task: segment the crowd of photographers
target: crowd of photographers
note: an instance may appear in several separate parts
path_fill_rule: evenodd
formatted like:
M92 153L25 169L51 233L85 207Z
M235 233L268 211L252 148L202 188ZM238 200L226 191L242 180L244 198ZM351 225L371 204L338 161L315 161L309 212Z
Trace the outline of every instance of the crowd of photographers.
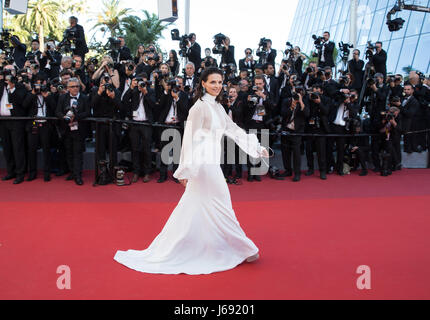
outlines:
M245 56L236 64L234 49L229 38L221 34L216 35L213 49L206 49L203 57L195 34L180 37L176 29L172 33L172 39L180 41L179 53L171 49L165 62L155 46L140 46L134 55L128 48L123 38L110 39L111 52L100 60L84 58L88 51L83 29L73 16L61 44L49 40L44 48L40 48L38 39L32 40L29 51L15 35L10 38L11 48L4 47L0 60L0 135L8 173L2 180L14 180L14 184L21 184L27 174L27 182L37 178L37 152L40 147L43 151L44 181L50 181L52 172L82 186L83 155L87 140L92 139L97 125L97 159L113 161L113 166L125 165L133 172L132 182L149 182L156 168L156 156L169 142L162 141L161 136L170 127L176 127L182 136L201 72L208 67L220 67L225 73L223 105L227 114L244 130L270 129L270 147L280 141L284 171L270 165L269 176L280 181L290 176L296 182L301 180L301 156L306 153L307 167L306 177L314 174L316 154L321 179L325 180L330 172L343 175L361 168L360 176L368 175L368 163L372 164L373 170L386 177L401 168L401 136L407 132L430 128L429 88L430 80L417 72L411 72L408 81L404 83L402 75L387 75L386 64L387 56L380 42L369 46L366 55L367 65L360 57L360 52L354 49L352 61L344 61L345 68L338 79L333 73L334 62L333 51L335 46L327 32L321 37L314 37L318 61L304 68L305 56L288 42L279 71L275 70L276 51L269 39L261 39L254 59L252 48L245 49ZM428 148L428 133L405 135L404 152L422 152ZM236 163L222 165L227 183L240 185L244 176L236 147ZM109 124L84 121L88 117L129 121L113 123L111 135ZM158 183L168 180L168 166L161 161ZM7 120L7 117L54 117L58 120ZM118 152L131 151L132 163L117 159ZM181 57L187 60L182 76L179 69ZM261 181L261 177L248 174L247 181ZM371 137L362 135L345 136L345 134L371 133ZM247 164L248 170L257 165L248 159ZM345 51L349 48L342 44ZM258 135L261 142L261 130Z

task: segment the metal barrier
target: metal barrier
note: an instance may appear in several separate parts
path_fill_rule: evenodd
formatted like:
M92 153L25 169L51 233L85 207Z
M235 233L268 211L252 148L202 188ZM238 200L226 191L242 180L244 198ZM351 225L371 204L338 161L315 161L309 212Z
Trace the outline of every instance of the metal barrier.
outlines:
M95 182L99 174L98 169L99 158L98 160L98 146L97 142L99 134L99 126L101 123L109 125L109 167L111 173L114 169L113 164L112 144L113 124L116 123L132 125L138 125L149 126L157 128L174 129L184 129L180 126L175 126L156 123L145 123L129 120L123 120L107 118L98 118L88 117L79 121L92 122L96 124L95 139L96 143L95 154ZM364 137L379 136L379 133L341 134L322 134L300 133L295 133L284 131L280 131L276 132L270 132L269 135L284 136L320 137L334 138L337 137L345 137L349 138L356 137ZM40 120L55 121L63 120L61 118L53 117L0 117L0 121L11 121L15 120L30 121ZM430 129L423 130L403 133L403 135L426 133L430 132ZM430 168L430 151L428 154L428 168Z

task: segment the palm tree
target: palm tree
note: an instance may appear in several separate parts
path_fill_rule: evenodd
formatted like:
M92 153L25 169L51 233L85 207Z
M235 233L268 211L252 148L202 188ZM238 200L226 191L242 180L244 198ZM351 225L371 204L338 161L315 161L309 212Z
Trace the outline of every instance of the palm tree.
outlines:
M21 15L15 18L17 24L30 35L34 30L38 35L41 48L43 48L45 35L50 33L61 37L61 32L58 28L60 24L59 17L63 10L61 6L57 1L45 0L32 0L28 5L28 10L26 15Z
M119 0L103 0L103 7L100 14L97 15L97 22L93 28L94 29L99 28L103 32L105 37L107 31L111 32L110 33L111 37L116 37L121 26L121 19L127 15L130 11L132 10L128 8L122 9L119 6Z
M139 45L142 44L146 46L150 44L156 45L157 41L162 37L162 33L170 24L164 24L158 19L157 15L153 14L151 15L148 11L144 10L142 11L146 15L144 20L137 16L128 16L122 20L122 33L128 46L132 52L136 52Z

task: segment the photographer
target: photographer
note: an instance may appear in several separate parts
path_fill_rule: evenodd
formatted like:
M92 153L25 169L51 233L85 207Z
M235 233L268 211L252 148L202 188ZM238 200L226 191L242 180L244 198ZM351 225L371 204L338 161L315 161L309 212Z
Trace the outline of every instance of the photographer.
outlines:
M185 122L188 117L189 110L191 106L191 102L188 97L188 96L184 91L183 78L177 77L169 81L163 81L163 89L164 89L160 104L161 111L158 120L159 123L171 126L178 126L181 137L183 136ZM168 178L168 166L165 161L169 159L163 159L163 149L173 141L169 141L161 141L160 151L161 149L160 177L157 183L164 183ZM173 173L177 170L179 163L179 154L174 154L175 158L173 164ZM177 184L179 182L175 177L174 180ZM170 129L164 129L165 131Z
M415 114L412 121L411 127L411 131L421 131L426 129L426 117L427 109L429 109L429 103L426 97L426 87L424 87L423 82L425 78L421 72L417 71L411 71L409 74L409 83L413 85L414 89L414 97L419 101L420 107ZM424 133L413 133L410 138L412 147L412 151L420 153L427 149L426 134Z
M23 68L24 64L26 60L26 52L27 48L25 44L21 43L19 37L15 35L14 35L10 37L10 42L12 45L13 49L11 55L13 57L14 63L19 69Z
M240 161L241 153L239 146L235 143L234 152L234 162L232 161L233 151L228 149L228 147L232 142L227 142L229 138L226 137L224 141L224 163L222 166L223 172L228 184L241 185L242 173L242 165ZM225 110L228 115L240 128L244 129L243 105L242 101L238 98L238 94L236 88L231 87L228 92L227 99L224 101L223 106ZM233 178L233 169L235 169L235 175ZM229 154L229 151L231 151L232 154Z
M174 50L170 50L168 59L166 62L169 66L174 76L177 76L179 72L180 64L177 54L178 53Z
M333 68L335 65L333 55L335 47L335 43L331 41L330 40L330 33L327 31L323 33L323 37L321 40L321 49L318 56L318 67L322 68L327 67Z
M335 134L344 135L350 132L350 124L356 111L352 108L349 92L347 89L343 89L335 94L335 101L329 115L329 122L331 126L331 133ZM329 138L327 145L327 162L330 167L334 164L333 149L334 143L336 143L337 159L335 169L338 175L344 176L344 165L343 167L346 139L343 135L335 138Z
M391 75L387 77L387 84L389 87L389 96L392 97L396 96L398 97L402 96L403 92L402 79L400 75Z
M66 154L68 166L72 171L72 174L65 180L70 181L74 179L76 184L80 186L83 185L82 175L83 165L83 156L86 133L86 128L80 121L91 115L91 110L89 97L84 94L80 93L80 81L76 78L71 78L67 84L67 89L68 93L64 94L59 97L56 112L57 117L64 120L61 128L65 139Z
M54 41L49 41L45 46L45 50L42 54L42 59L41 57L40 64L41 70L45 70L43 71L48 74L49 78L52 79L59 76L60 71L61 67L62 57L61 53L55 50L55 45Z
M120 40L120 44L118 52L118 56L116 62L119 63L122 61L125 61L132 60L132 57L130 49L125 45L125 41L124 37L118 37L118 40Z
M356 48L353 52L353 59L351 59L348 63L348 71L352 74L354 78L354 81L350 87L358 90L361 90L363 85L364 72L364 68L365 64L363 60L360 59L360 51Z
M112 80L112 82L115 87L115 88L119 88L120 84L120 82L118 70L114 69L114 65L113 60L110 56L104 56L101 62L99 69L97 69L92 78L94 81L98 81L104 73L108 73Z
M188 62L185 67L185 74L184 81L185 79L184 88L185 92L188 93L190 100L192 96L195 89L197 88L198 80L197 76L195 74L195 66L192 62Z
M154 89L151 89L151 83L148 82L148 78L146 74L139 74L131 83L130 88L123 97L122 105L128 117L141 124L132 124L130 130L130 137L132 149L132 157L134 172L133 183L137 183L139 179L141 172L144 171L144 177L143 182L146 183L150 182L151 164L152 127L151 126L154 122L154 118L153 113L156 101ZM142 154L143 159L140 158Z
M263 69L266 85L266 89L269 94L269 100L271 104L271 109L273 113L272 115L274 116L279 115L280 111L279 109L278 111L279 97L279 83L275 76L274 77L275 72L274 65L270 63L266 63L263 67Z
M132 61L128 61L125 63L121 64L121 66L118 70L120 79L120 82L119 91L121 95L121 100L130 87L132 79L135 78L136 74L136 66L134 62Z
M91 99L91 105L93 109L93 116L96 118L106 118L115 120L120 119L120 114L121 105L120 92L113 86L111 78L107 74L101 78L99 87L92 88ZM105 123L98 123L98 139L96 140L98 153L98 160L107 160L107 154L109 150L110 135L109 130L109 124ZM114 123L112 133L112 152L113 166L117 166L118 139L120 132L120 126L116 123Z
M363 137L353 136L347 140L347 144L345 152L345 156L347 164L351 167L351 171L356 171L359 164L361 167L361 171L359 176L367 176L368 174L367 161L366 163L367 155L369 150L368 137ZM361 122L360 118L353 118L350 125L351 133L360 134L362 130L361 129Z
M247 103L244 107L244 122L246 129L251 130L258 130L257 136L261 144L261 130L266 129L265 123L270 119L271 107L272 105L270 101L270 98L265 81L265 77L261 75L257 75L254 79L253 93L247 97ZM261 177L257 175L251 175L251 168L256 168L256 165L252 164L248 155L248 181L251 182L255 180L259 182L261 181Z
M266 63L270 63L273 67L275 64L275 62L277 54L277 50L273 49L272 48L272 41L269 39L264 38L260 40L259 47L260 47L257 51L257 56L259 56L260 57L259 64L263 65Z
M188 60L194 64L194 66L200 66L201 64L201 49L200 45L196 42L196 36L193 32L189 35L189 39L187 45L187 54Z
M402 116L403 124L403 132L406 133L410 131L412 126L413 121L415 114L419 111L420 107L420 103L414 96L414 89L412 84L406 84L404 87L404 97L400 111ZM413 152L412 147L412 136L409 134L404 135L404 152L409 153L409 154Z
M38 39L33 39L31 42L31 51L27 53L26 58L26 60L35 60L39 62L39 64L42 58L42 52L38 49L40 48L40 44Z
M221 65L222 64L232 64L237 67L237 66L234 55L234 46L231 46L230 43L230 39L229 37L225 37L225 38L222 42L223 49L222 47Z
M68 32L68 39L69 41L73 41L75 45L75 49L73 49L73 54L81 56L82 60L85 61L85 54L89 52L89 50L86 43L84 29L81 25L77 24L79 19L73 16L69 18L70 26L67 30Z
M334 100L338 93L341 88L340 84L334 80L332 78L332 71L331 67L324 67L324 72L322 76L323 81L322 86L324 94L325 95L333 100Z
M53 132L51 123L46 120L31 120L27 122L26 127L28 143L28 156L29 176L27 181L32 181L36 179L37 175L37 152L39 144L41 145L43 152L44 181L48 183L51 179L50 177L51 167L51 160L50 139ZM32 90L26 97L23 104L25 109L27 110L27 116L32 117L55 117L56 102L50 93L46 78L40 77L36 77Z
M72 67L71 72L72 70L72 76L78 78L80 82L82 92L86 92L89 85L89 79L86 74L84 69L83 68L83 62L81 56L77 55L74 55L73 58L72 63Z
M305 71L300 79L304 86L306 90L311 89L313 85L317 83L318 81L316 74L318 70L317 65L315 62L310 62L308 67L305 70Z
M25 155L25 129L24 131L25 122L18 120L4 121L0 121L0 135L3 149L3 153L6 161L7 175L1 179L7 181L15 178L14 184L19 184L23 182L26 168ZM6 65L0 74L0 117L23 117L27 114L23 104L26 94L26 90L22 84L17 83L17 80L14 65Z
M368 84L367 93L370 97L370 110L369 110L371 129L371 133L378 133L379 128L382 120L381 116L382 112L386 112L386 103L389 91L389 89L384 83L384 77L382 73L377 73L373 79L368 80L367 84ZM379 136L371 136L371 142L372 160L375 168L374 171L376 172L380 172L381 164L379 156L380 145L381 141Z
M397 158L395 150L393 146L393 137L400 134L400 126L398 118L400 111L397 107L391 107L387 112L382 112L382 120L379 131L380 135L381 145L380 153L381 151L382 165L381 176L388 176L392 174L392 167L397 165L400 161Z
M310 176L314 174L314 149L317 153L318 162L320 173L320 177L322 180L326 180L327 167L326 154L327 139L324 135L330 133L330 128L328 118L332 102L330 99L323 95L322 87L319 85L313 85L311 94L309 92L309 107L310 109L309 116L305 125L305 132L313 134L323 135L318 137L309 137L305 138L306 154L308 169L306 176Z
M396 96L391 96L389 104L389 109L393 107L399 109L399 113L396 115L395 119L397 123L397 130L392 131L392 142L394 151L393 156L393 164L392 171L397 171L402 169L402 162L401 141L403 124L402 123L402 116L400 112L401 106L401 101L400 97Z
M304 133L306 120L310 114L309 106L304 101L304 91L302 87L300 93L294 92L292 98L287 98L282 102L281 115L283 119L283 123L282 126L285 131L289 133ZM285 170L284 174L281 174L281 177L291 176L294 170L294 175L293 182L299 182L301 178L301 155L300 148L302 137L300 136L283 135L281 138L281 145L283 162Z
M374 55L373 54L372 62L376 73L380 73L383 74L385 80L387 73L387 65L386 67L387 61L387 55L386 51L382 49L382 42L379 41L375 43L375 49L376 51Z
M217 60L211 56L211 50L208 48L206 48L205 51L205 57L202 61L200 68L197 73L198 73L198 75L202 74L203 71L207 68L214 67L218 67Z
M248 48L246 49L245 50L245 58L240 60L239 61L239 69L240 71L245 70L247 70L250 75L252 75L254 74L254 70L257 63L254 59L252 53L252 49Z
M306 58L301 52L301 48L297 46L293 48L295 49L285 51L287 54L285 58L289 67L290 74L295 74L297 75L299 79L301 79L303 75L303 61L307 59Z

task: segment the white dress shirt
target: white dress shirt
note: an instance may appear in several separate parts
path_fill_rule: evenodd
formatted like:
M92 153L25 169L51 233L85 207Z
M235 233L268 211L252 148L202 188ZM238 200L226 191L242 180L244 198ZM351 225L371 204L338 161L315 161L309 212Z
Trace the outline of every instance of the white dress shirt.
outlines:
M148 121L146 114L146 112L144 106L144 97L143 93L140 93L140 101L139 105L138 110L133 113L133 120L136 121Z

